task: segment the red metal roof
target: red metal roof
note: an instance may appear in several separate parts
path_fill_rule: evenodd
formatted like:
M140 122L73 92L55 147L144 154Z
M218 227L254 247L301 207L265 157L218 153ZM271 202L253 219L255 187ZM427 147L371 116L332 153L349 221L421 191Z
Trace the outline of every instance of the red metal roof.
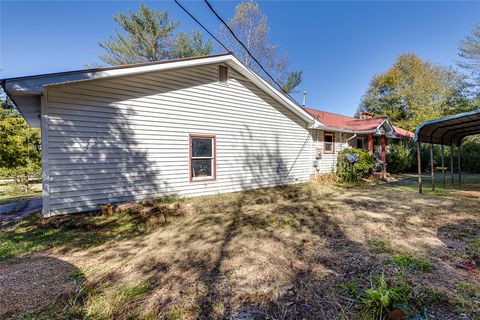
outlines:
M352 117L328 112L309 108L306 108L307 112L308 112L319 121L324 124L328 126L344 129L351 130L365 131L370 130L374 130L387 118L382 116L365 119L359 119ZM399 135L411 138L413 137L413 133L403 129L394 126L394 129Z

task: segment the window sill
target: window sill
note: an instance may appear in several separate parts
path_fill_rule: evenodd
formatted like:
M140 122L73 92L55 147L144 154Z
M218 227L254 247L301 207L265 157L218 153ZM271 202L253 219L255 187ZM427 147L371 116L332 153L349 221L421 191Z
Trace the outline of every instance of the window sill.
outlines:
M195 178L193 178L189 181L194 183L197 182L209 182L217 180L215 179L217 178L213 177L197 178L199 177Z

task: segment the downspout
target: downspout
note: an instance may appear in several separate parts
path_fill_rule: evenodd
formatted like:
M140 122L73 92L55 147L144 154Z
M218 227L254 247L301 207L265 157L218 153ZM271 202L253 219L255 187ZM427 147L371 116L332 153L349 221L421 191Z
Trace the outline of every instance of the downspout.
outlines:
M348 144L348 142L356 137L357 137L357 133L354 133L353 135L345 140L346 141L344 142Z

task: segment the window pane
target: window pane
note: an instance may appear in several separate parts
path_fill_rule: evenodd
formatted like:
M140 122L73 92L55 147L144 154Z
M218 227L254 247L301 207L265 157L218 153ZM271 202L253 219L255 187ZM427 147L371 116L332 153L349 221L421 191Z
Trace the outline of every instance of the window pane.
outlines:
M211 177L212 175L212 160L210 159L193 159L192 162L192 176L193 178L198 177Z
M212 138L192 138L192 157L212 157Z
M324 136L325 142L333 142L333 135L329 134Z
M327 152L333 152L333 144L330 142L325 142L324 145L324 151Z

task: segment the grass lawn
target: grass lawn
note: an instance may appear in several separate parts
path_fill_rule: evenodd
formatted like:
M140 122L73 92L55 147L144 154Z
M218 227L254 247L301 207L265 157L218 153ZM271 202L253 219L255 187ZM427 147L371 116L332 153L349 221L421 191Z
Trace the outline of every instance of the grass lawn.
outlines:
M15 185L10 179L0 179L0 204L24 199L29 198L41 196L41 192L42 188L41 182L37 181L32 181L28 192L24 191L20 187Z
M346 186L335 184L324 185L308 183L291 186L179 200L179 207L162 200L145 202L110 216L84 215L46 219L34 217L0 229L0 318L33 319L189 319L193 318L208 319L378 319L387 317L426 319L480 319L480 269L469 269L473 260L480 266L480 198L477 194L451 188L421 195L409 184Z

